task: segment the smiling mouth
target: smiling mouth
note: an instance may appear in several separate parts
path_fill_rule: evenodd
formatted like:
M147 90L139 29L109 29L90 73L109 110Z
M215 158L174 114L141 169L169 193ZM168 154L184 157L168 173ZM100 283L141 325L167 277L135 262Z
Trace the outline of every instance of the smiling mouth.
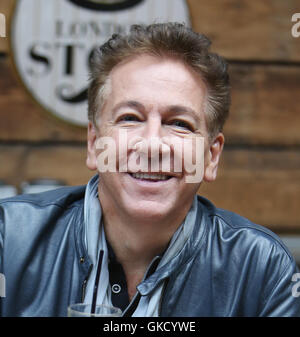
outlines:
M149 181L155 182L158 181L165 181L170 179L173 177L170 175L163 174L157 173L158 174L153 173L149 174L150 173L128 173L135 179Z

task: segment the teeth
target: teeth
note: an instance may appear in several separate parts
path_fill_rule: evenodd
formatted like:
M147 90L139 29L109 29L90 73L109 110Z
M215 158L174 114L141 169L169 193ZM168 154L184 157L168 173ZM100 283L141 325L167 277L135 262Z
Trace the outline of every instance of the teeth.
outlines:
M170 177L166 175L156 174L139 173L133 173L132 176L137 179L142 179L159 180L166 180Z

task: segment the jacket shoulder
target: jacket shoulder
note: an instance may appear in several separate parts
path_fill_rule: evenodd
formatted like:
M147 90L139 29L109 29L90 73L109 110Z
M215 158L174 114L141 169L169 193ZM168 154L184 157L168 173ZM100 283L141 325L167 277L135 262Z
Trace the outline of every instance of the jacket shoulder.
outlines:
M85 191L86 187L84 184L83 186L67 187L63 187L56 189L40 193L18 195L13 197L0 200L0 207L8 207L19 204L31 204L35 206L43 207L50 206L56 206L65 208L72 205L77 202L84 198Z
M17 241L20 233L23 235L38 235L39 230L52 226L56 223L64 223L64 227L68 226L69 221L66 219L70 219L74 213L73 209L77 209L80 213L83 206L85 190L85 186L80 186L76 187L63 187L53 190L40 193L19 195L14 197L0 200L0 245L3 240L3 236L5 233L6 238L10 237Z
M288 260L293 260L291 254L280 238L273 232L267 228L261 225L257 224L246 218L236 213L221 208L217 208L212 202L203 197L199 196L199 200L202 205L206 209L207 213L211 220L214 225L218 226L223 228L218 231L230 233L234 235L238 234L241 239L248 239L244 241L246 249L246 245L247 241L250 244L255 242L259 245L266 250L276 247L276 251L281 251L286 256Z

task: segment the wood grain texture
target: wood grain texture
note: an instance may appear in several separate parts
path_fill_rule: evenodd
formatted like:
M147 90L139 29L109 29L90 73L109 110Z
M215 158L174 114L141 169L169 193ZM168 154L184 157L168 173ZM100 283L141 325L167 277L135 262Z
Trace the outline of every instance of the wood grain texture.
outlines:
M1 0L0 3L0 13L4 14L6 18L6 34L8 37L8 35L9 33L9 23L12 12L12 9L14 4L14 0ZM4 53L8 52L9 48L9 45L8 38L7 36L6 38L0 38L0 53Z
M247 60L251 59L258 60L267 60L300 61L300 46L299 39L292 37L291 33L292 25L291 18L294 13L300 12L299 0L273 0L259 1L237 0L217 0L209 1L187 0L193 27L196 31L206 34L213 42L213 49L227 58L232 59ZM13 0L1 0L0 5L0 12L5 14L9 18L11 14ZM8 39L0 39L0 52L8 52Z
M216 206L230 210L248 218L252 221L265 226L277 232L300 232L299 212L300 196L300 151L274 151L240 150L229 149L224 151L217 180L209 184L205 183L199 188L199 193L214 202ZM0 178L11 184L20 187L21 182L39 178L49 178L62 180L69 185L85 184L93 174L85 165L86 151L85 146L7 146L1 145L0 150Z
M86 183L92 174L85 166L86 152L86 148L84 145L70 146L63 145L49 146L36 146L14 145L2 145L0 148L0 180L3 180L20 188L21 182L44 178L57 179L64 181L68 185L78 185Z
M227 58L231 59L248 60L252 59L257 60L267 60L300 61L300 46L299 39L293 37L291 31L293 24L290 19L294 13L300 12L299 4L299 0L269 0L263 1L229 0L225 1L221 0L206 1L192 0L187 0L190 8L193 29L197 31L205 34L213 41L213 49Z
M219 207L230 210L246 217L255 222L278 232L300 231L300 219L299 215L300 193L300 152L291 150L247 150L243 149L237 150L233 149L229 149L224 151L219 170L217 179L215 182L201 186L199 190L199 194L203 195L215 203Z
M248 144L291 145L300 144L300 134L299 130L300 124L300 67L292 66L262 65L230 65L230 74L232 89L232 101L231 114L225 127L224 131L227 136L227 142L234 144Z

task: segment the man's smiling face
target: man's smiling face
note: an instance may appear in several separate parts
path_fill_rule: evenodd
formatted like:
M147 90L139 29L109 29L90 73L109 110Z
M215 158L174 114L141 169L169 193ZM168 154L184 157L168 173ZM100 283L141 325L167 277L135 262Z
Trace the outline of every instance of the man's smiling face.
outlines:
M97 132L90 124L89 131L89 144L88 167L94 170L97 166L97 157L100 153L96 149L96 140L102 137L111 137L117 146L117 171L119 166L119 153L125 153L129 164L137 156L138 146L131 146L140 139L148 141L155 138L161 140L162 145L168 148L167 138L180 146L171 149L171 163L178 157L177 150L182 150L184 141L202 136L205 140L205 152L201 159L204 163L204 180L209 169L210 155L204 109L206 97L206 88L199 75L180 61L172 58L159 58L147 55L142 55L137 57L129 59L113 68L110 75L108 94L99 116ZM100 173L99 194L101 205L126 216L152 220L157 220L169 217L176 217L177 212L188 211L194 196L201 183L186 183L187 173L184 169L184 162L182 172L175 172L173 164L170 171L165 173L160 162L160 168L158 173L151 173L151 168L144 174L135 174L130 168L125 172L106 172ZM190 146L185 146L182 158L195 158L195 142ZM119 142L120 131L126 131L127 138L130 145Z

